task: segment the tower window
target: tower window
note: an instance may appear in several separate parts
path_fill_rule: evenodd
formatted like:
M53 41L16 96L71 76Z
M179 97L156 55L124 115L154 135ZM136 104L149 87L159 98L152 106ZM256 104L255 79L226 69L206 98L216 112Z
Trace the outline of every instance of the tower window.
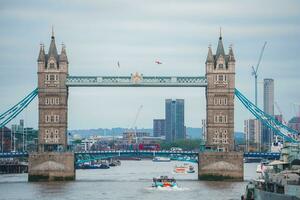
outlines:
M224 105L227 105L227 98L224 98Z
M46 81L58 81L59 79L59 78L58 74L46 74Z
M220 115L215 115L214 118L214 122L217 123L227 123L228 119L227 120L227 115L226 115L218 114Z
M218 67L220 69L224 69L224 65L223 64L219 64Z
M53 121L58 122L59 122L59 115L55 115L55 120Z
M217 81L226 81L226 75L217 75Z
M218 103L218 99L216 98L214 98L214 105L217 105Z
M54 69L55 67L54 63L50 63L50 69Z

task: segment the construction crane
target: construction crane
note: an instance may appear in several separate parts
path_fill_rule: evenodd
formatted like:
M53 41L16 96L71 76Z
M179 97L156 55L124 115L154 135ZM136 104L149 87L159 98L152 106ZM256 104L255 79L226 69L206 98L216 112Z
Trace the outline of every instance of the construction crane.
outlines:
M134 128L135 125L139 115L143 107L143 105L140 105L140 106L137 111L135 118L131 127L132 128Z
M134 136L137 144L137 138L136 129L135 125L141 111L143 107L143 105L140 105L138 109L133 122L130 128L131 130L134 129L134 130L133 134L134 132L133 138ZM131 132L130 130L129 132ZM131 139L133 139L132 137Z
M276 107L279 112L279 113L282 117L282 122L285 124L283 125L287 125L287 123L284 119L282 111L277 102L275 101L274 103Z
M252 74L255 78L255 106L257 106L257 86L258 70L259 66L264 52L265 47L267 43L268 42L265 42L261 50L259 57L258 62L256 66L256 67L255 69L253 65L252 68Z

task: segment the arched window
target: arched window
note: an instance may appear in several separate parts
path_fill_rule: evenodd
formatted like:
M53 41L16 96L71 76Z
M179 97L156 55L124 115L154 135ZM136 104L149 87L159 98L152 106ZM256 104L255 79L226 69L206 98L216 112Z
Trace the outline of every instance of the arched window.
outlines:
M55 64L54 63L50 63L50 67L48 68L53 69L55 68Z

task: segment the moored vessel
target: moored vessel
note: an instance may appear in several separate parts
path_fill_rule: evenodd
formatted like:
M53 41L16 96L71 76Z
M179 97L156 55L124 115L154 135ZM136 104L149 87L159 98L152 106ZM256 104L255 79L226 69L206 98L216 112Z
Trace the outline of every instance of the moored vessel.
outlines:
M186 163L182 164L184 165L179 166L175 165L174 170L175 173L183 174L188 173L194 173L195 171L193 166Z
M170 158L164 157L154 157L153 160L153 162L169 162L172 160Z
M258 166L257 171L260 175L258 179L252 181L247 185L245 195L242 196L242 199L247 200L266 200L270 199L275 200L300 200L300 144L286 144L281 151L281 156L280 160L276 160L272 162L268 163L262 163Z

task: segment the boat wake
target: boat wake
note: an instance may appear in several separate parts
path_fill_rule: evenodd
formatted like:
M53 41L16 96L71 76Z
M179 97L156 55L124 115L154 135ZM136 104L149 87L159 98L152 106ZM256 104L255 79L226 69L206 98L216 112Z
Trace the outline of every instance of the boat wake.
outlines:
M187 191L191 189L187 188L186 188L174 186L175 187L149 187L145 188L146 190L157 191Z

